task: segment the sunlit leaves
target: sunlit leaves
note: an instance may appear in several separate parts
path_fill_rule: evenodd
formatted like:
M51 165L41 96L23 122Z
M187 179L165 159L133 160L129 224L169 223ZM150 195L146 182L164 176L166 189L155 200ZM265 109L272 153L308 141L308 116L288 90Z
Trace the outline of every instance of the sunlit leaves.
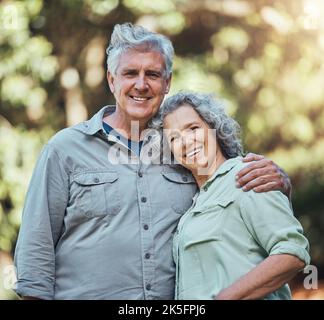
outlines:
M106 15L108 14L119 5L119 0L86 0L85 3L90 6L93 12L99 15Z
M138 14L155 13L159 14L164 13L175 10L175 8L174 1L170 0L153 0L155 1L147 0L123 0L123 4L131 10Z
M163 30L169 34L177 34L184 30L185 24L185 16L181 13L176 11L172 11L172 12L165 13L158 17L158 21L159 29Z
M44 3L40 0L33 0L24 2L18 1L9 2L0 5L0 12L3 13L10 8L13 20L10 26L3 24L2 27L3 32L0 33L0 40L3 44L0 51L0 87L1 99L14 108L19 107L21 111L25 108L27 117L33 121L37 121L42 117L47 97L43 84L52 80L58 69L58 62L56 57L51 54L53 49L51 42L45 37L40 35L36 36L31 36L28 26L32 19L41 11Z
M230 27L223 27L220 32L214 35L211 39L211 40L215 47L219 45L223 47L223 48L227 48L231 49L235 52L238 53L242 53L247 47L249 43L249 37L247 33L243 30L238 28Z
M31 78L27 76L17 75L10 75L5 78L2 83L1 90L1 95L3 100L6 100L12 103L13 105L18 104L23 104L25 97L31 89L32 88L32 84L33 82Z
M0 187L0 216L1 220L0 227L0 250L10 251L16 236L17 229L20 223L22 207L28 184L36 159L42 145L49 137L53 132L46 127L41 131L33 131L27 132L22 130L6 127L0 117L0 178L1 182Z
M174 65L174 74L173 81L170 94L174 93L173 94L182 89L185 89L195 91L199 91L207 93L213 92L220 93L223 85L222 80L217 74L213 74L208 72L203 66L203 60L198 58L194 59L187 58L187 59L180 58L176 57Z

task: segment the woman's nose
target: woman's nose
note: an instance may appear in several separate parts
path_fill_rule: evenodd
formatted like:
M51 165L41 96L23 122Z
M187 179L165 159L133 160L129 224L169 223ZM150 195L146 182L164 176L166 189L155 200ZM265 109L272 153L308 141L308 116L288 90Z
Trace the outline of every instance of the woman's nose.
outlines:
M196 144L195 143L196 141L194 136L190 135L182 135L181 144L182 144L182 148L184 151L185 152L189 150L191 150L192 146Z

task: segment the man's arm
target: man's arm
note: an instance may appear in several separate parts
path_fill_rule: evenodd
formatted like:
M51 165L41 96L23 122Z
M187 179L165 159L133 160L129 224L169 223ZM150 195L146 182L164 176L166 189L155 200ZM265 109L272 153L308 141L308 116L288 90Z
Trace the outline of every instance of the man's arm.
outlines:
M278 166L271 160L264 157L265 156L250 153L242 160L245 162L252 162L244 168L238 172L236 179L238 187L242 187L243 191L248 191L252 189L256 192L264 192L277 190L282 192L284 194L290 199L291 199L292 186L288 175Z
M294 277L300 270L304 268L305 263L295 256L285 254L284 254L270 256L245 275L226 289L222 290L215 298L217 300L236 300L259 299L263 298L267 295L277 290Z
M25 299L53 299L54 295L55 273L55 246L60 234L62 228L65 211L68 199L68 174L64 169L62 160L50 145L46 145L41 154L35 167L26 197L22 218L22 222L15 252L15 263L17 270L17 285L15 291Z

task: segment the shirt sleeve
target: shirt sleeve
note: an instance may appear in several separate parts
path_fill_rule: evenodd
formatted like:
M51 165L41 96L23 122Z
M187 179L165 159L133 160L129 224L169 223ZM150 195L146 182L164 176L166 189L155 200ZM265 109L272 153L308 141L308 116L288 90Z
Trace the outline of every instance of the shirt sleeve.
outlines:
M22 222L19 234L14 257L17 274L16 293L22 296L31 296L43 299L54 299L55 272L55 246L60 236L62 228L65 211L68 202L69 188L69 176L67 170L64 169L63 163L58 154L51 145L47 144L43 149L41 153L33 173L26 197L22 217Z
M307 266L310 262L309 249L309 242L303 234L303 229L299 221L295 218L288 199L285 195L278 191L272 191L264 193L256 193L252 191L243 194L241 198L240 205L241 215L249 231L253 237L258 243L269 255L280 254L290 254L295 256L304 261Z

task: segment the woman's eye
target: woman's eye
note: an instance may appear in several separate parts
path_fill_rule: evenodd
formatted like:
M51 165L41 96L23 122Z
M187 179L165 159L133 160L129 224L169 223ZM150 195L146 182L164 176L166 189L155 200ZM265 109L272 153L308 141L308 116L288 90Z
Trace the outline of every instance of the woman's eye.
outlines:
M199 129L199 127L198 126L195 126L191 127L192 132L193 131L197 129Z

